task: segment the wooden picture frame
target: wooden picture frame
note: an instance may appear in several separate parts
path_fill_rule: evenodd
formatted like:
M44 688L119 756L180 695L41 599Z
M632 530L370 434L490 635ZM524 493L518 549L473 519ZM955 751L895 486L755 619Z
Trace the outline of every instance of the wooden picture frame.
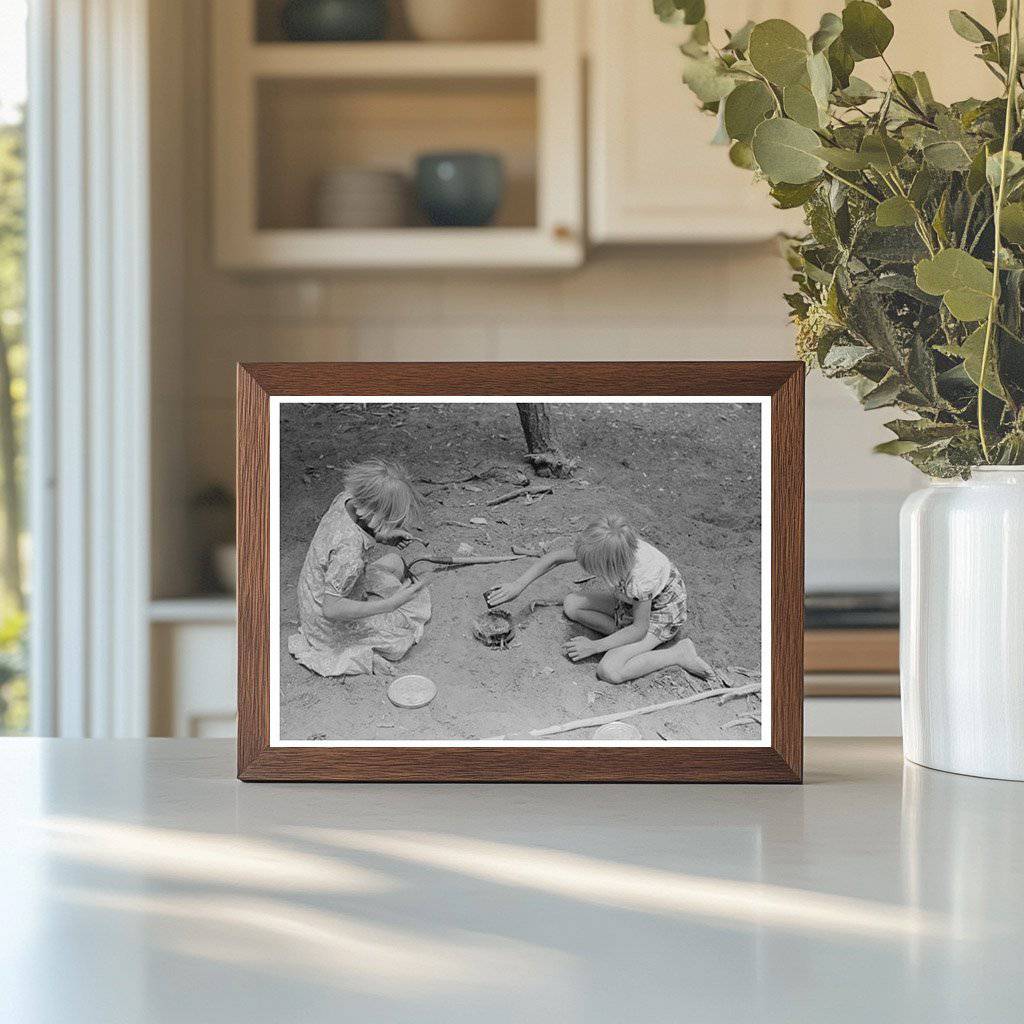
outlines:
M521 363L283 363L239 364L237 373L238 701L238 777L245 781L373 781L800 782L802 777L803 655L804 366L796 361L750 362ZM616 746L525 745L428 746L276 746L271 744L270 659L271 604L270 425L271 398L293 396L423 396L484 396L546 397L551 395L646 398L657 396L759 396L770 413L770 523L770 693L770 734L761 746Z

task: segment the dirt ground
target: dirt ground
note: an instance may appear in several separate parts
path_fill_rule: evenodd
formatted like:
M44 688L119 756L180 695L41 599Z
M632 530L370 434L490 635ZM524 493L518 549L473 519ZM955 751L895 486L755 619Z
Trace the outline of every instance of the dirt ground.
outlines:
M296 583L308 545L321 517L340 490L346 462L376 456L400 460L421 483L426 513L419 532L430 547L414 544L403 553L407 562L421 554L452 554L464 542L480 555L510 554L512 545L570 547L577 532L594 517L616 511L679 566L688 591L689 633L701 655L719 669L760 667L760 407L747 404L559 404L551 412L564 447L581 461L571 480L536 480L521 458L526 448L513 404L396 405L298 404L281 407L281 738L294 740L526 738L529 730L684 697L701 687L674 668L617 687L595 678L596 657L574 665L560 651L566 637L587 631L564 618L559 607L528 608L534 599L561 599L585 573L573 562L540 579L509 607L518 628L515 642L505 650L487 649L472 636L471 621L486 608L483 591L520 575L528 561L427 572L433 609L423 640L396 666L397 674L422 673L437 683L437 698L420 710L400 710L386 699L387 676L321 679L287 654L287 637L297 629ZM757 723L731 724L743 715L760 715L760 697L755 694L720 705L715 698L630 719L646 740L754 740L761 734ZM527 504L523 498L490 508L485 501L514 488L517 477L525 469L533 483L550 483L555 492ZM593 728L550 738L573 742L592 738ZM752 678L726 672L730 685L749 684ZM476 472L482 475L466 482L442 483ZM486 518L486 525L469 524L470 518Z

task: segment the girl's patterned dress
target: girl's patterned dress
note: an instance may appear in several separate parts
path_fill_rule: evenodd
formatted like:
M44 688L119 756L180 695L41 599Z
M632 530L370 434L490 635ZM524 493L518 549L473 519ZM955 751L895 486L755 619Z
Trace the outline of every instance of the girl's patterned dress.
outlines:
M401 586L401 580L379 562L367 563L367 553L377 542L354 523L345 506L351 495L343 491L334 500L318 527L308 550L298 583L300 630L289 638L288 649L297 661L319 675L326 677L374 673L375 655L396 662L422 637L425 624L431 617L430 595L425 588L399 609L352 621L332 621L324 616L323 602L328 595L358 600L387 597Z
M650 600L652 603L648 635L653 635L662 643L673 639L687 619L687 599L685 586L678 569L664 554L643 540L639 540L634 564L629 576L614 589L617 603L614 616L616 627L621 628L633 622L633 603Z

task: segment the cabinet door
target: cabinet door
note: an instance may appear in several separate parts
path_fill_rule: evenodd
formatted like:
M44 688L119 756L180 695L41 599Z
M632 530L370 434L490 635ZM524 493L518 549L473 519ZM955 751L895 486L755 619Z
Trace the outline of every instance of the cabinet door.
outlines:
M695 99L682 82L679 46L690 30L684 26L661 24L648 0L590 0L589 105L589 166L590 236L594 242L695 242L759 239L800 226L799 211L783 213L771 206L765 183L754 183L751 174L730 164L726 147L709 145L717 127L713 118L699 111ZM788 18L806 31L816 28L822 5L805 0L738 0L710 7L714 31L739 28L747 19Z
M779 212L770 205L765 184L752 182L750 174L729 164L725 148L708 145L715 132L715 120L699 112L690 91L682 84L678 44L686 38L689 28L659 23L648 0L589 0L589 171L590 237L593 242L690 242L762 239L783 230L798 230L802 222L799 211ZM998 83L974 56L972 45L954 35L944 7L906 0L886 10L897 30L887 56L896 69L927 71L936 97L945 102L973 96L983 98L998 94ZM841 11L842 4L811 0L737 0L709 5L714 31L741 26L745 21L779 17L792 21L808 34L816 28L823 10ZM957 5L991 27L991 0L965 0ZM858 74L878 84L889 76L880 61L859 65Z

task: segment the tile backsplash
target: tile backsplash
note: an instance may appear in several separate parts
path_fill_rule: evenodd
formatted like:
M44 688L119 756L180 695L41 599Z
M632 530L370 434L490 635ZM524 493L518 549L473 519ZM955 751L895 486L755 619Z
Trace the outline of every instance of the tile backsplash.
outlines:
M770 245L753 248L648 249L596 254L581 270L549 274L483 273L373 273L303 278L235 277L207 268L190 272L185 362L193 368L184 396L189 490L214 482L230 483L233 472L234 363L239 360L574 359L717 359L792 358L792 333L780 295L786 285L786 268ZM895 587L897 576L897 513L901 500L914 485L914 472L898 461L871 454L871 446L883 438L885 413L866 415L840 384L811 377L808 382L807 451L807 585L818 589Z

